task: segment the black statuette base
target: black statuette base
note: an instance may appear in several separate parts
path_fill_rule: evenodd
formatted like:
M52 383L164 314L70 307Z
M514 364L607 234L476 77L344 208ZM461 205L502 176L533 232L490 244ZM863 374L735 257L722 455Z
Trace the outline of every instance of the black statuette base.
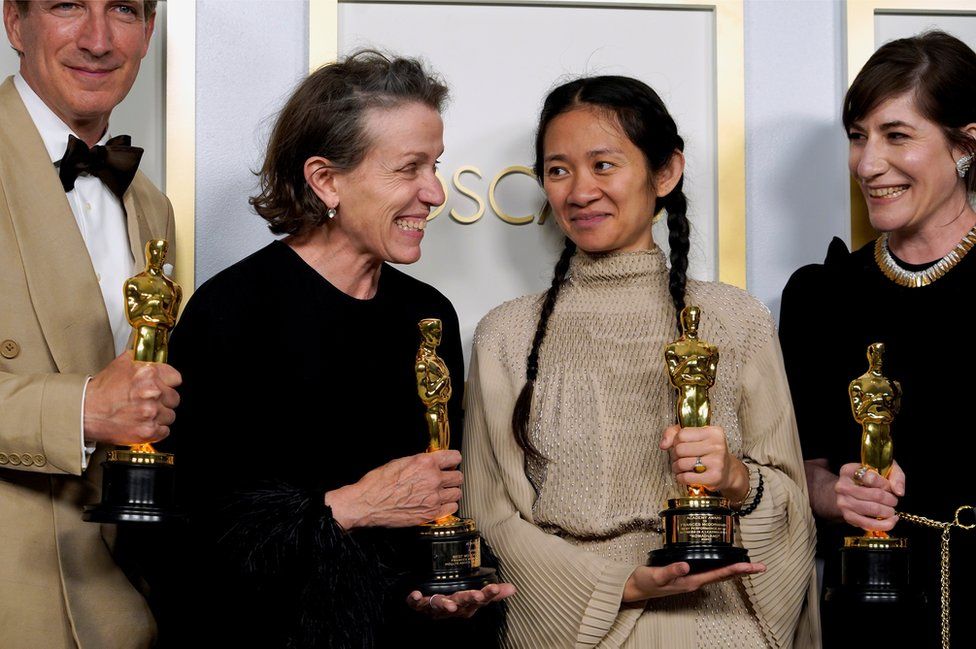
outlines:
M911 585L909 571L909 557L907 547L878 549L858 547L845 547L840 550L841 554L841 585L826 589L824 601L842 604L887 604L911 607L924 604L925 598L923 593Z
M648 566L661 567L677 562L687 562L690 567L690 574L703 572L742 562L749 562L749 557L746 549L727 544L710 544L706 545L680 545L670 546L650 552Z
M150 524L182 522L185 516L175 503L175 491L174 468L173 464L138 464L127 461L102 461L102 499L100 503L84 507L83 520L98 523L135 523Z
M451 577L446 576L428 579L415 584L415 589L428 596L437 594L449 595L461 590L479 590L490 584L500 583L495 568L477 568L473 573Z
M480 536L472 519L456 518L439 524L432 523L421 526L418 531L414 573L410 580L412 589L418 590L426 595L442 594L447 595L460 590L480 589L499 580L495 569L481 567Z
M688 496L668 500L668 508L660 513L663 524L663 548L650 552L648 566L659 567L682 561L689 563L691 575L737 563L750 561L746 549L733 545L734 535L733 519L728 500L722 497L706 495L698 496Z

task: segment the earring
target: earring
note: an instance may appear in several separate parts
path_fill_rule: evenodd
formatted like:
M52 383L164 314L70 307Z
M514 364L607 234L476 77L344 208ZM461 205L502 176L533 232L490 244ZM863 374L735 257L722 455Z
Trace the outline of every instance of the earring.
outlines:
M965 178L973 163L974 158L974 154L968 154L956 160L956 167L957 173L960 178Z
M336 218L337 212L336 208L331 207L327 209L326 214L327 218L331 220Z

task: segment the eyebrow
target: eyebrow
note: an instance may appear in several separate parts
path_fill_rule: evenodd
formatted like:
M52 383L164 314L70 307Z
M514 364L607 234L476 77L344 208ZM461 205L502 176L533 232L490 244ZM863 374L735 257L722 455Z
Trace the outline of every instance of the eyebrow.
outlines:
M889 130L895 128L910 128L914 130L915 128L914 126L908 123L901 120L893 120L895 121L886 122L880 125L881 130Z
M594 149L587 152L586 157L592 159L604 155L618 155L622 153L620 149L606 147L604 148ZM544 157L544 162L548 162L556 160L566 160L567 158L565 154L555 153Z
M880 125L880 130L885 131L900 128L908 128L913 130L917 130L916 127L902 120L894 120L892 121L886 122ZM865 130L865 128L862 122L854 122L851 126L852 129Z

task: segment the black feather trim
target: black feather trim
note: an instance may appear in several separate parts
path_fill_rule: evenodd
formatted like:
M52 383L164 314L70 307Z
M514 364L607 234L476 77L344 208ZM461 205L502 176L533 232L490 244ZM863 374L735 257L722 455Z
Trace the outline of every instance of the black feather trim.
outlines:
M239 565L245 578L260 587L284 587L293 592L282 594L288 599L298 599L290 620L280 620L289 625L286 647L290 649L368 649L374 646L377 632L382 622L382 605L388 583L381 573L379 560L363 550L349 534L336 523L329 508L324 503L324 494L282 482L268 482L247 491L237 491L221 511L221 519L230 523L218 540L219 550Z

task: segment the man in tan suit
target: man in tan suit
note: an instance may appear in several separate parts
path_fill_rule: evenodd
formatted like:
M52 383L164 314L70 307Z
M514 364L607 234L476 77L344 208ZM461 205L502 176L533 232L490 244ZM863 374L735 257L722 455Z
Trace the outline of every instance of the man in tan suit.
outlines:
M81 507L99 499L99 450L102 446L160 440L168 434L178 400L179 375L170 365L135 364L124 349L129 331L121 304L122 282L144 264L143 245L150 238L174 239L174 225L170 203L135 167L140 153L123 146L122 158L136 156L130 170L108 168L106 151L127 143L107 142L109 114L130 90L153 31L155 2L84 0L68 3L3 1L3 16L8 38L20 57L20 72L0 85L0 522L0 645L6 649L124 649L151 646L156 629L146 603L113 560L106 537L114 528L81 522ZM70 165L64 152L70 136L75 153Z

